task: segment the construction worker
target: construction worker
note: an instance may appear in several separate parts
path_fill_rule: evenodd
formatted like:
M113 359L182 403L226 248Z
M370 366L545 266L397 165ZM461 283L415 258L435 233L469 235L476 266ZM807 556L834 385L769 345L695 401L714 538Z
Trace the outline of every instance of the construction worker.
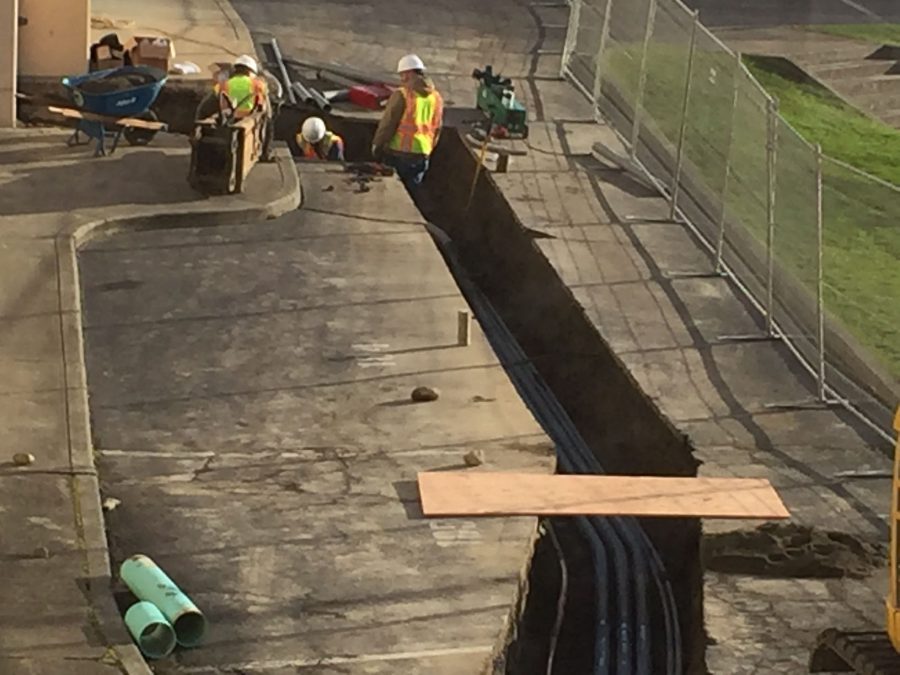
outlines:
M443 115L443 100L430 79L424 74L425 65L418 56L411 54L400 58L397 70L400 75L402 86L391 95L375 134L372 151L376 160L383 161L394 168L409 191L414 193L421 184L428 169L430 157L439 140Z
M220 84L216 84L216 93L219 94L223 110L231 110L237 120L248 116L258 109L264 110L269 114L268 89L265 79L258 76L259 68L255 59L248 55L242 55L234 61L230 78Z
M337 161L344 161L344 143L341 137L327 130L325 122L320 117L310 117L303 122L300 132L296 136L296 148L292 147L292 153L302 158Z
M227 79L218 78L214 88L214 94L218 99L220 111L224 114L231 113L235 119L242 119L260 109L264 114L260 124L256 130L261 147L260 159L265 162L274 161L273 143L274 139L273 107L269 92L269 81L276 82L280 91L280 83L266 72L261 74L256 59L248 55L242 55L236 59L232 65L231 72ZM206 116L201 114L201 110L207 105L202 101L198 113L198 120Z

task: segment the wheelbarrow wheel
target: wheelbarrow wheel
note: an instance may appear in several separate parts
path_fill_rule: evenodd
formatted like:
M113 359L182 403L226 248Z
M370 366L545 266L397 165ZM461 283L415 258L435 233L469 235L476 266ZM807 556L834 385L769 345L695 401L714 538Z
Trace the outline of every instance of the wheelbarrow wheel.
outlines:
M132 127L125 127L123 134L129 145L134 146L146 146L151 142L158 131ZM150 109L135 118L152 122L157 122L158 118L155 112Z

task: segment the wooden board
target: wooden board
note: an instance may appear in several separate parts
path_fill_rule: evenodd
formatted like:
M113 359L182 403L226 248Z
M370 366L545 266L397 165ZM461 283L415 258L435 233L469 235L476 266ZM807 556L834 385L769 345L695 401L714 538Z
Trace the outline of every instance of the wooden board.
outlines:
M145 120L134 118L119 118L73 109L50 106L48 109L51 113L58 114L71 119L81 119L91 121L95 121L125 127L138 128L155 131L164 131L168 126L164 123Z
M424 515L431 517L460 516L564 516L569 515L691 517L749 519L783 519L791 516L767 479L551 475L470 471L466 472L425 472L417 474Z

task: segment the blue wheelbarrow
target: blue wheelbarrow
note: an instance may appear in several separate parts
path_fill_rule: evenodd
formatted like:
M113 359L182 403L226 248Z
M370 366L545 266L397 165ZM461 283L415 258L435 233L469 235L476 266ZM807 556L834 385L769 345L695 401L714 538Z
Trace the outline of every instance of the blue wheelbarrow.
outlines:
M141 66L129 66L115 69L92 72L84 75L63 78L62 83L68 90L75 108L51 108L52 112L77 120L76 130L68 141L69 146L79 145L82 133L90 140L96 140L95 157L114 153L123 134L128 144L139 146L149 144L157 133L166 129L166 125L159 122L154 112L150 109L167 80L166 73L157 69ZM107 153L106 142L109 138L112 143Z

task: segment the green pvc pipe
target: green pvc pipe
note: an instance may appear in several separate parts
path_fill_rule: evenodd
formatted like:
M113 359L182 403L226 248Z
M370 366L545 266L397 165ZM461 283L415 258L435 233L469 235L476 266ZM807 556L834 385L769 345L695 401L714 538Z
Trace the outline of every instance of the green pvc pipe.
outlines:
M194 647L201 643L206 632L207 624L205 617L187 595L147 556L138 554L127 559L120 567L120 577L139 600L150 602L158 608L174 628L178 644L184 647Z
M176 635L172 626L156 605L145 601L140 601L130 607L125 615L125 623L135 641L144 655L153 659L159 659L168 656L176 646Z

